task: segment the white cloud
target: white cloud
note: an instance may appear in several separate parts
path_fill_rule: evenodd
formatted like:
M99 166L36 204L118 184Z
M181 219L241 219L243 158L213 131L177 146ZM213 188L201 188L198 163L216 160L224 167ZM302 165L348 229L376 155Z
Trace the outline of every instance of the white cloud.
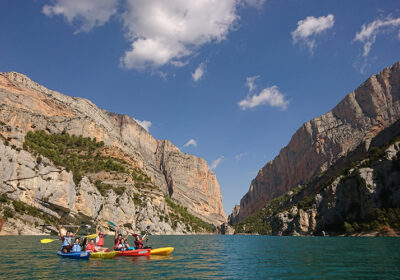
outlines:
M105 24L110 18L113 15L117 12L117 7L119 0L55 0L53 4L43 6L42 12L48 16L63 15L69 24L77 25L78 27L75 33L82 32L80 31L87 32L93 28Z
M312 54L317 42L315 40L316 36L329 29L333 27L334 23L334 15L330 14L326 16L322 16L317 18L312 16L309 16L302 20L298 21L296 30L291 33L294 44L301 42L305 44L309 49Z
M372 45L376 42L377 35L382 33L386 31L390 32L391 31L398 31L398 37L400 40L400 18L393 18L389 15L384 19L378 19L367 24L363 24L360 32L356 33L355 37L354 37L353 41L358 41L364 44L363 49L363 56L366 57L368 56L371 50Z
M224 156L221 156L219 157L215 160L214 160L210 166L210 169L213 170L214 170L220 165L224 158Z
M188 147L190 146L197 147L197 141L194 139L190 139L186 144L185 143L183 147Z
M150 128L152 124L152 122L150 121L143 120L143 121L136 119L134 119L135 121L147 131L149 131Z
M249 89L249 92L253 92L256 88L256 85L254 84L255 80L259 78L260 77L258 74L257 76L247 77L246 80L246 85Z
M203 76L205 72L205 63L200 63L199 65L192 74L192 78L194 82L198 82Z
M237 0L193 0L189 1L185 0L173 0L169 1L161 0L127 0L127 9L123 16L124 25L127 32L127 36L131 43L131 49L127 51L121 59L121 63L124 67L129 68L142 69L148 67L159 67L173 61L178 61L185 57L189 56L201 46L207 43L224 40L238 18L236 12L237 4Z
M256 107L262 105L267 104L273 107L277 107L285 110L290 102L284 98L286 97L279 91L277 86L270 86L272 87L264 88L259 94L255 94L251 96L249 95L244 99L238 102L239 107L244 110Z
M249 153L239 153L241 154L237 154L235 157L236 161L240 161L243 157L247 155Z
M130 43L130 47L120 59L120 65L128 69L144 69L149 68L154 69L169 64L178 67L186 66L189 57L205 44L225 40L229 32L235 29L235 25L239 19L238 13L238 7L244 5L260 9L266 0L167 0L53 0L51 4L45 5L42 10L45 15L50 16L58 15L64 16L69 24L77 26L76 33L82 31L86 32L98 26L105 24L114 15L118 16L123 22L126 38Z

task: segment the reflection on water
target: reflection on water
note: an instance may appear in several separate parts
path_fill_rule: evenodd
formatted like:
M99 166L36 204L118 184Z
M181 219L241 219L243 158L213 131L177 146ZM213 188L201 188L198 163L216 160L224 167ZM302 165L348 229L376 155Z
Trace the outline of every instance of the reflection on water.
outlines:
M154 248L171 246L176 248L171 256L119 257L112 259L77 260L60 258L55 254L61 242L45 244L38 242L42 237L0 237L0 279L87 279L91 278L118 279L231 279L338 279L346 278L357 279L371 278L376 279L389 279L400 278L400 238L341 238L242 236L205 236L151 236L148 244ZM107 236L105 246L112 246L112 238Z

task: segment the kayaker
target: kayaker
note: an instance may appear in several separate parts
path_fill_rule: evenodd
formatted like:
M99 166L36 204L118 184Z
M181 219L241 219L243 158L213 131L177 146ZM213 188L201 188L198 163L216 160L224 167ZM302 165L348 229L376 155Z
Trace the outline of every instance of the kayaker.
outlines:
M104 232L99 231L99 226L96 227L96 232L98 232L98 236L96 238L95 242L96 250L99 251L104 251L108 250L108 248L104 248L104 237L107 235L102 233Z
M124 238L122 238L122 234L120 233L118 233L120 227L118 226L115 231L114 240L114 250L118 250L118 245L122 242L120 241ZM125 238L126 241L129 236L129 232Z
M86 251L88 251L97 252L94 239L91 239L89 243L86 247Z
M63 234L61 225L59 225L59 233L63 243L62 242L62 247L61 251L64 253L67 253L71 251L73 245L72 242L72 238L74 238L78 232L80 227L79 225L75 233L71 235L71 231L67 230L66 235Z
M126 250L130 248L128 247L130 247L128 243L126 243L126 239L122 238L119 244L118 243L118 247L117 250L120 251L124 251Z
M81 252L82 250L82 248L80 244L80 239L78 238L76 238L74 243L72 247L72 252Z
M147 233L142 237L140 237L140 235L133 233L132 234L132 235L135 239L135 248L138 249L142 249L143 247L143 242L147 240L148 239L147 234Z

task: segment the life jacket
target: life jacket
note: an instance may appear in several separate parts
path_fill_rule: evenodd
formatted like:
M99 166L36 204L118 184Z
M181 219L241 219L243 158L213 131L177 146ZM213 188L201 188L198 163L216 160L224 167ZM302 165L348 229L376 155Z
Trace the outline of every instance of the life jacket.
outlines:
M126 249L126 244L119 243L118 246L118 250L121 251L125 251Z
M80 252L81 250L81 246L78 244L74 244L72 248L72 252Z
M135 248L138 249L142 249L143 245L142 241L143 242L144 241L136 239L135 244Z
M104 245L104 237L97 237L96 240L96 246L103 247Z
M120 240L116 239L113 241L115 242L114 249L117 250L120 243Z
M93 252L97 251L95 250L95 246L96 245L92 244L89 243L86 247L86 251L90 251L89 250Z
M69 242L70 243L72 243L72 238L71 236L67 237L65 236L63 237L63 241L62 245L63 247L66 246L70 246Z

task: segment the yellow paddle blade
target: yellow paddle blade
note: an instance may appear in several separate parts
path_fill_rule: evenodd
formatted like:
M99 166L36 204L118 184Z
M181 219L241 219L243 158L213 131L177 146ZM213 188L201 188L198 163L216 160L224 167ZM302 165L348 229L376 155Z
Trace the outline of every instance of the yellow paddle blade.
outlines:
M50 243L56 240L54 239L43 239L39 241L43 244L45 244Z
M97 233L89 235L85 236L89 239L93 239L97 237Z

